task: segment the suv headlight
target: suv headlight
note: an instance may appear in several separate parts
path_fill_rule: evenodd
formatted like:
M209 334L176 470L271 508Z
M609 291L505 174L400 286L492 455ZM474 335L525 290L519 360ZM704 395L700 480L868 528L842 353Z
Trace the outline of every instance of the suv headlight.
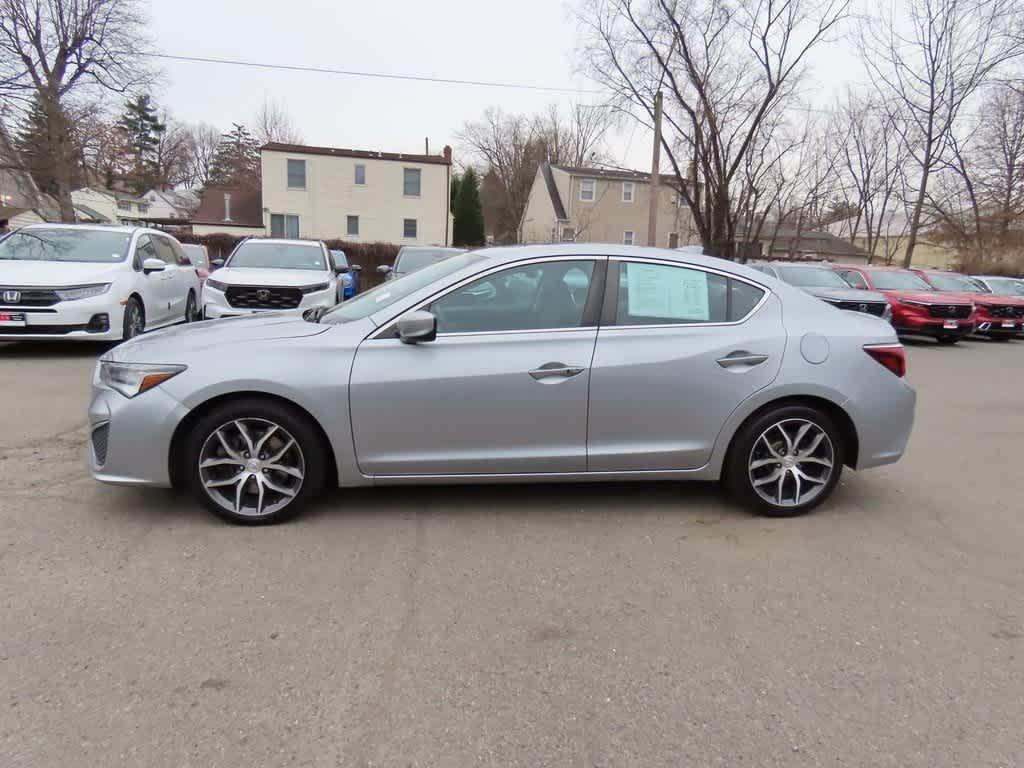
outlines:
M326 290L329 288L329 283L322 283L314 285L302 287L301 290L302 294L307 294L314 293Z
M209 287L222 292L226 290L227 286L226 284L210 278L207 278L204 284L205 287Z
M121 363L100 360L99 364L98 379L104 385L118 392L128 398L134 397L161 384L186 369L186 365L170 365L127 363Z
M89 298L101 295L107 293L111 286L110 282L101 284L96 284L55 289L55 292L61 300L68 301Z

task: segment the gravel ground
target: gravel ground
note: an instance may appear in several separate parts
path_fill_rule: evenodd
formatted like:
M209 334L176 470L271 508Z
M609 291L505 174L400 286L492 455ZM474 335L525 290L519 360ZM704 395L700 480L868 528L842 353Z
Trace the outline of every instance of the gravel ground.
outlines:
M898 466L848 475L832 500L812 516L788 521L753 518L727 501L714 485L627 485L373 489L335 493L296 523L265 529L230 528L172 492L117 489L93 483L84 467L85 411L95 348L0 345L0 763L6 766L612 766L1024 766L1024 557L1024 344L969 342L950 349L924 343L910 348L910 378L919 391L918 422L908 455Z

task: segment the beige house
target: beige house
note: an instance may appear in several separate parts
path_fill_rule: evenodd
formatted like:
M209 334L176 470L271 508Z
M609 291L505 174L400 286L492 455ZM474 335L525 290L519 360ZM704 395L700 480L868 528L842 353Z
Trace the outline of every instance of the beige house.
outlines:
M901 265L905 254L910 226L908 214L903 210L897 209L887 213L884 225L880 229L876 244L876 252L870 263ZM929 233L931 222L925 221L919 232L913 255L913 267L918 268L951 269L958 259L955 249L948 245L932 242ZM828 224L827 230L833 235L851 241L864 250L869 246L865 222L855 217Z
M261 148L262 200L267 235L271 236L387 242L412 245L447 245L451 242L453 220L449 210L451 171L451 148L446 146L442 155L415 155L270 143Z
M538 169L520 225L520 243L572 242L596 242L647 245L650 192L650 174L634 171L567 167L542 163ZM675 248L697 241L689 208L679 200L674 188L675 176L662 175L658 193L659 199L655 246Z

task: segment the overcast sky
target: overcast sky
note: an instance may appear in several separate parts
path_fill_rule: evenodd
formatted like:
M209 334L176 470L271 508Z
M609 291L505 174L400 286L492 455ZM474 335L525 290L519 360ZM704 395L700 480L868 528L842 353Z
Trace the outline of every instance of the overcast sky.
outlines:
M425 76L548 85L574 90L577 95L459 85L432 84L321 74L268 71L215 64L159 61L166 77L154 98L177 118L189 122L205 121L227 130L233 122L249 122L266 98L274 100L288 112L307 144L400 152L422 152L427 137L435 154L448 142L461 151L454 135L465 121L476 119L491 104L513 112L537 112L554 102L594 102L601 98L584 92L597 86L577 73L575 3L556 0L385 0L353 1L293 0L283 3L264 0L151 0L151 31L157 50L169 54ZM850 45L841 41L816 55L807 94L817 104L827 105L859 69ZM609 139L610 154L618 162L638 169L650 165L650 137L644 130L627 127Z

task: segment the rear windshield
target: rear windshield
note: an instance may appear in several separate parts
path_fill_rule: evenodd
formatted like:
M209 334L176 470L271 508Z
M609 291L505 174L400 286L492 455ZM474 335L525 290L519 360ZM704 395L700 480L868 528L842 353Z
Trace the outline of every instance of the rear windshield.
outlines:
M972 279L964 275L950 274L929 274L928 278L932 285L940 291L978 292L979 288Z
M0 260L15 261L45 261L91 263L112 263L124 261L127 255L131 234L127 232L68 228L34 228L15 231L0 241Z
M264 242L252 240L243 243L236 249L225 266L235 268L267 268L313 270L326 270L323 249L317 244L284 243Z
M870 272L870 279L873 287L884 290L932 291L931 286L916 274L908 271L884 271L880 270Z
M776 268L784 281L797 287L814 288L829 288L850 289L849 285L840 275L830 268L823 267L777 266Z

